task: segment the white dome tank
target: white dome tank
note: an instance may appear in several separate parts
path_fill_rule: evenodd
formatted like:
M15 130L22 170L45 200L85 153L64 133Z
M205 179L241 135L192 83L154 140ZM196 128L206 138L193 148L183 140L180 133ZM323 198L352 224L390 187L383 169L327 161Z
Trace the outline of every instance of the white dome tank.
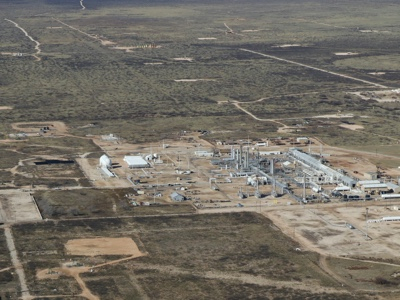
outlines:
M112 163L110 158L105 154L101 156L99 160L100 167L105 167L110 168L112 167Z

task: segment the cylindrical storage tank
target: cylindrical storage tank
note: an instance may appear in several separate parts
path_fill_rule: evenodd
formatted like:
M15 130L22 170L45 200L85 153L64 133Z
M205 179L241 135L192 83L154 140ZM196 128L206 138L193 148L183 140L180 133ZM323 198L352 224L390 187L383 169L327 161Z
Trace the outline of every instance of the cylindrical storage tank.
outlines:
M112 167L112 163L110 158L105 154L101 156L99 160L100 167L105 167L109 168Z

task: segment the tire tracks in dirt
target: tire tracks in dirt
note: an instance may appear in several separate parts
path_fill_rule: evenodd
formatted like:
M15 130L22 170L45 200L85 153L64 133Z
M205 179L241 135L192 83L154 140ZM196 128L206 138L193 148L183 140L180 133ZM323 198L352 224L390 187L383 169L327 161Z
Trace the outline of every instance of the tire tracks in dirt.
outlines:
M35 47L36 53L32 55L32 56L36 58L37 61L39 61L42 59L38 56L41 52L40 45L41 45L37 40L33 39L33 37L28 34L28 32L17 23L9 19L4 19L7 21L15 25L15 27L21 30L25 35L27 37L33 42L35 43Z
M176 275L189 275L201 277L205 279L215 279L225 281L238 281L245 284L253 284L261 286L275 287L280 288L288 288L321 293L347 294L350 292L345 289L332 288L328 287L316 286L315 281L286 281L264 278L264 277L234 272L207 271L203 272L196 272L184 270L174 266L166 265L153 265L138 263L134 263L134 268L141 269L155 270L164 273Z
M336 76L360 82L377 87L387 89L389 89L389 87L384 85L369 81L351 76L331 71L319 68L290 60L281 58L276 56L266 54L248 49L241 48L238 50L251 53L263 56L272 59L287 63L297 65L306 68Z

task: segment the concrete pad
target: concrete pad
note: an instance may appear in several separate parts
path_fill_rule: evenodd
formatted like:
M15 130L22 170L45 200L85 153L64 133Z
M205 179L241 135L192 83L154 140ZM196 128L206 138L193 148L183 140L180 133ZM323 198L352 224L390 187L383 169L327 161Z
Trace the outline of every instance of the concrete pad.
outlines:
M0 218L2 222L7 223L23 222L26 221L42 220L42 217L39 211L33 198L29 192L18 190L0 190Z

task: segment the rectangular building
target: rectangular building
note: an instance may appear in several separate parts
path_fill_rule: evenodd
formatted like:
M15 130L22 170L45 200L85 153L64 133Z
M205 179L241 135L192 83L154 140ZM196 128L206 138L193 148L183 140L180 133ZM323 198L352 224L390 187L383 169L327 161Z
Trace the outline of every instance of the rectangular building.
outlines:
M129 168L146 168L150 167L149 163L144 159L140 156L126 156L125 155L124 160L127 164Z

